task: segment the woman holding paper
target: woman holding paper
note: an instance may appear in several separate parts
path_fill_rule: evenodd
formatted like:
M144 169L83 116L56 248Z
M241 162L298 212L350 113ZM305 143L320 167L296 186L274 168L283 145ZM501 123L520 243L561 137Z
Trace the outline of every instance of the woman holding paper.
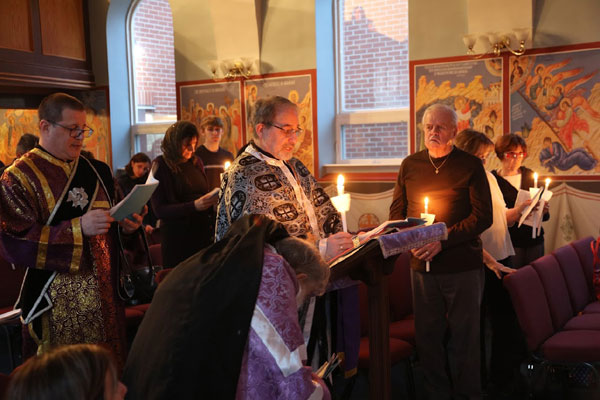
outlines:
M213 242L215 217L213 206L218 200L218 190L211 192L202 162L194 153L199 138L199 134L194 124L187 121L179 121L168 128L161 146L163 154L155 159L153 165L154 176L160 183L152 198L152 204L155 214L161 221L161 248L164 267L174 267L182 261Z
M534 186L534 172L520 164L527 155L527 146L525 141L521 136L514 134L502 135L496 142L495 147L496 156L502 161L502 167L498 170L492 171L497 180L508 208L515 206L519 190L527 191ZM515 224L508 229L516 253L513 257L513 268L519 268L544 255L544 232L542 227L539 235L532 239L532 227L525 225L519 227ZM546 203L543 216L543 222L549 219L548 207Z

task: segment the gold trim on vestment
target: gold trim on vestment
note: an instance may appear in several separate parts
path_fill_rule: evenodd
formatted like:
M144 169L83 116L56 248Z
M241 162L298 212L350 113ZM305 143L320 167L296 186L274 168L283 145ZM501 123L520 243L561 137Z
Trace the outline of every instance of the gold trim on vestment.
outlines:
M33 322L30 322L27 326L30 337L31 337L38 347L37 351L39 355L39 353L41 349L41 345L40 347L41 342L37 335L33 326Z
M35 147L31 152L38 156L55 165L63 169L67 177L73 169L71 164L61 160L42 150Z
M28 331L31 337L37 346L36 354L40 355L46 352L50 349L50 333L49 316L49 312L46 312L40 316L40 319L42 327L42 339L39 338L33 326L34 322L27 324Z
M95 201L92 206L92 209L110 209L110 206L108 201Z
M79 271L80 264L83 251L83 234L81 226L81 217L71 219L71 227L73 235L73 250L72 257L69 269L69 273L73 274Z
M34 190L29 181L29 179L22 170L17 167L13 164L7 168L7 173L12 174L19 183L26 188L32 198L38 197Z
M38 244L38 249L36 263L36 269L44 269L46 265L46 259L48 247L49 238L50 234L50 226L44 225L41 230L39 239Z
M43 193L47 204L48 210L54 210L56 203L56 201L46 178L42 172L38 168L35 164L33 160L28 157L23 157L23 161L28 167L32 169L37 178L40 182Z

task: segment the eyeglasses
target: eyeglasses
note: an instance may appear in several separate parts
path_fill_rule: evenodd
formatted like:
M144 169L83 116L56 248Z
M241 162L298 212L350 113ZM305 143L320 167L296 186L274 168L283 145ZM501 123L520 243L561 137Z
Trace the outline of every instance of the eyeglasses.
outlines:
M527 156L527 153L525 152L505 152L504 155L505 158L511 158L515 159L519 158L523 158Z
M303 131L301 128L296 129L292 128L284 128L275 124L271 123L269 123L265 124L276 128L282 131L286 137L291 138L292 136L296 136L297 137L301 135Z
M93 133L93 129L90 128L86 126L85 125L83 129L78 127L70 128L50 120L46 120L53 125L58 126L66 130L68 130L71 137L77 139L81 138L82 135L86 138L90 137Z

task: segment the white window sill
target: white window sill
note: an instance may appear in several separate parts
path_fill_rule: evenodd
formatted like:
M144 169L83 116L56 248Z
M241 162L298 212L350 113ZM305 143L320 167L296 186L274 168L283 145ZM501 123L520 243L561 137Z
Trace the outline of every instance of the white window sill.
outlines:
M395 181L400 166L401 160L391 160L388 162L373 162L365 163L364 160L361 164L357 162L340 164L326 164L322 166L323 175L321 179L326 180L339 174L345 174L349 175L347 179L352 180L358 180Z

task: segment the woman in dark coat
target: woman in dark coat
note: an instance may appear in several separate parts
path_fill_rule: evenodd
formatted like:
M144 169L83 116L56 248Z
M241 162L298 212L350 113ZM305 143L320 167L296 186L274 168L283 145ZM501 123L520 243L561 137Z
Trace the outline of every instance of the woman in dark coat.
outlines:
M134 155L125 167L125 173L116 177L118 194L116 198L121 199L128 195L136 184L143 184L146 182L151 166L151 160L145 153L141 152ZM148 212L144 218L143 224L145 230L148 235L151 234L156 226L157 219L149 201L148 208Z
M161 146L163 154L154 160L153 171L155 178L159 181L159 185L152 197L152 205L155 213L161 222L161 248L164 267L174 267L182 261L213 242L213 238L210 233L215 222L215 214L212 206L218 202L218 196L207 194L210 189L202 162L194 153L198 142L199 134L194 124L187 121L180 121L170 126L166 133Z
M500 137L495 144L495 151L502 164L501 169L492 171L502 192L507 208L514 208L519 189L527 191L534 186L533 171L521 165L522 161L527 155L527 146L525 141L521 136L514 134L508 134ZM532 239L532 227L525 225L514 224L509 230L515 253L513 257L513 268L519 268L544 255L544 233L543 228L538 236ZM543 216L543 221L549 220L548 204L546 203Z

